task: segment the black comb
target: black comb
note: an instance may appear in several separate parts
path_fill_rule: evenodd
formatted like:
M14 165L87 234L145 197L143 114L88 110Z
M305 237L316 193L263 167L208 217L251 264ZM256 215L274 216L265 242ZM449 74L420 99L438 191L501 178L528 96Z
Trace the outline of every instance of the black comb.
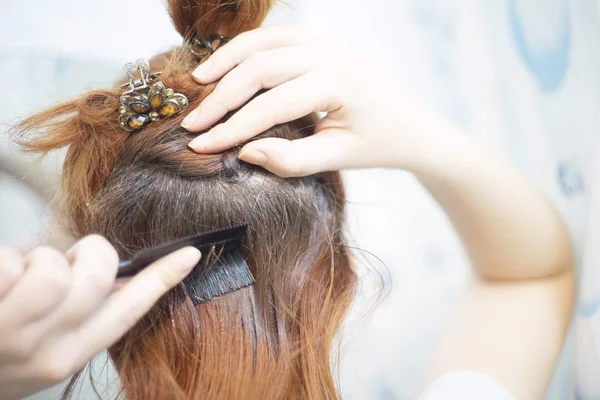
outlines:
M237 291L254 283L254 278L241 251L243 239L247 226L243 225L234 227L202 233L158 245L135 253L131 260L123 261L119 264L117 278L129 277L135 275L153 262L179 249L189 246L199 249L202 254L202 260L194 268L190 274L184 281L184 285L190 297L195 304L203 303L213 298Z

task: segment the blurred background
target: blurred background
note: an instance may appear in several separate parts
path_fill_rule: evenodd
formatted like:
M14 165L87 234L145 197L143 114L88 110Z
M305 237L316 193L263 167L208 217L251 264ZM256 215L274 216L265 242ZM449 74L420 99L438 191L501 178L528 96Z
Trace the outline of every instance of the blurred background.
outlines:
M276 7L269 23L299 23L315 30L347 38L408 90L469 133L496 154L513 162L534 184L546 193L566 218L577 245L580 297L571 333L547 399L600 400L600 231L600 178L595 161L600 104L600 2L594 0L287 0ZM410 175L399 171L374 170L347 173L350 231L361 263L364 277L363 289L344 334L341 380L345 399L410 399L417 394L435 340L470 278L468 265L449 224L430 197ZM161 0L0 0L0 85L4 94L0 101L0 243L25 250L38 243L60 241L49 227L62 154L41 161L20 155L8 140L7 129L18 118L91 88L106 86L119 77L124 63L153 55L180 43ZM388 268L386 298L373 310L374 269L381 269ZM32 397L39 400L55 399L60 391L58 387ZM109 384L115 377L110 371L101 378ZM94 398L85 387L78 398Z

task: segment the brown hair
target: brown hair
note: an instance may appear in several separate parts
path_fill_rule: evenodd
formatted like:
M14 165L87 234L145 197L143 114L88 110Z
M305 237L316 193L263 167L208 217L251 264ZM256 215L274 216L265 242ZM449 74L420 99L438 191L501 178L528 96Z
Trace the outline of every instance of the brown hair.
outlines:
M17 128L19 141L26 151L44 153L68 146L62 177L65 215L76 238L93 233L103 234L125 259L138 249L205 230L240 224L249 224L244 253L257 282L252 286L195 307L181 285L162 298L149 314L109 350L119 375L126 399L335 399L340 397L332 373L331 352L334 338L356 291L356 278L343 237L344 191L338 172L327 172L303 178L283 179L237 160L237 148L215 155L198 155L186 146L194 136L179 127L184 114L155 122L130 135L117 124L120 89L94 91L26 119ZM272 0L169 0L174 25L184 37L192 31L233 36L260 25L271 6ZM211 91L215 85L200 86L189 75L196 64L180 47L151 61L153 71L162 69L164 85L188 96L191 112ZM259 137L301 138L314 133L314 118L308 117L272 128Z

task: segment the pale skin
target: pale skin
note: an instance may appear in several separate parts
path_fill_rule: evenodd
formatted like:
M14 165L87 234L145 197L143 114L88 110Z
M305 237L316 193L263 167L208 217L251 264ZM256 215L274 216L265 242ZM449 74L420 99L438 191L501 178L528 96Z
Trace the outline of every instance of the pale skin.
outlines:
M18 399L62 381L86 365L94 356L114 343L124 334L147 312L158 299L182 280L200 260L200 252L194 248L184 248L156 262L127 282L115 282L118 260L117 252L104 238L94 235L81 239L65 254L48 247L40 247L23 256L7 248L0 248L0 399Z
M511 167L483 151L459 130L416 102L348 46L335 40L316 37L297 28L267 27L242 34L221 48L194 72L195 79L203 85L221 79L214 92L181 124L190 131L203 133L189 144L198 154L219 152L245 142L276 124L288 122L314 112L327 112L316 127L316 135L295 141L273 138L252 141L244 145L239 153L240 160L261 166L282 177L301 176L323 171L362 168L397 168L412 172L437 200L452 222L470 258L475 279L446 329L434 354L426 383L447 372L469 370L484 373L503 384L517 399L542 399L549 383L570 322L574 298L573 256L567 229L554 208ZM213 126L225 113L240 108L228 122ZM262 89L272 89L249 102Z
M404 169L415 174L445 210L461 238L477 277L444 334L432 361L428 382L445 372L466 369L483 372L505 385L518 399L542 399L569 325L574 292L571 248L565 226L553 208L511 167L486 154L458 130L414 101L346 45L331 39L318 38L295 28L262 28L241 35L219 50L193 74L200 84L222 79L217 88L183 124L189 131L200 132L210 127L228 111L247 104L228 121L199 136L190 146L197 152L215 153L242 143L273 126L320 110L329 114L318 123L316 136L290 142L273 138L250 142L241 149L239 159L259 165L282 177L301 176L328 170L383 167ZM24 256L0 247L0 399L18 398L62 381L120 338L168 291L183 279L200 258L198 250L187 248L158 261L126 284L117 285L115 277L118 260L114 249L102 237L94 236L82 239L66 255L49 248L39 248ZM274 88L247 103L262 88Z

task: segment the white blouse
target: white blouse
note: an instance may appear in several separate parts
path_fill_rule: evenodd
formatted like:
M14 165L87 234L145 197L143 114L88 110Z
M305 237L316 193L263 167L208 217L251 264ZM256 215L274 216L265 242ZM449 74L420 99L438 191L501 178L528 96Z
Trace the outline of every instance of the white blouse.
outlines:
M514 396L512 396L504 386L482 373L467 371L460 371L441 376L420 395L417 400L515 400Z

